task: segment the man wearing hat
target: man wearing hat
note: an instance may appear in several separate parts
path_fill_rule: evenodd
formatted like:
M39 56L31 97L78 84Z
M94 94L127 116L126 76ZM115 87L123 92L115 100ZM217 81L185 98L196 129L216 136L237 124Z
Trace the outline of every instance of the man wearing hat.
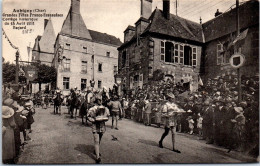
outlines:
M111 106L112 120L112 125L111 127L113 130L114 126L114 121L115 119L116 123L115 129L118 130L119 130L118 127L119 113L122 112L122 107L120 101L118 100L118 96L116 96L118 95L114 96L113 100L108 103L108 106Z
M232 133L234 136L232 140L231 144L228 151L229 152L236 147L240 146L241 148L244 144L244 130L245 122L245 118L243 114L243 108L241 107L234 107L235 112L236 114L235 118L231 119L231 123L232 121L234 124L234 128L232 129L234 129Z
M160 141L159 142L159 147L162 148L163 148L163 141L164 139L168 134L171 129L172 137L172 141L173 151L177 153L181 153L180 151L175 148L175 131L177 116L177 114L172 114L173 112L171 111L178 109L176 104L172 103L175 101L175 96L171 93L170 93L166 95L166 99L167 101L162 107L162 118L163 122L165 125L165 130L161 137Z
M145 105L144 109L145 115L145 125L151 126L151 119L152 107L150 102L148 98L146 101L145 99Z
M100 163L101 162L100 146L102 137L106 130L105 121L107 121L110 114L108 108L102 106L101 98L98 98L98 96L95 100L95 105L89 109L88 113L87 114L88 119L92 124L92 131L94 138L94 142L96 158L96 163ZM98 120L98 116L99 116L104 119L102 120ZM103 110L104 111L101 116L101 110Z
M15 144L14 129L16 126L14 119L14 110L10 107L6 106L2 106L2 128L3 132L2 139L2 155L3 163L6 164L15 164L14 159L16 156L15 148Z
M209 98L204 101L204 103L205 109L203 115L203 119L202 123L203 129L204 138L206 139L206 144L212 144L214 142L213 131L213 119L214 109L212 105L212 101L211 98Z
M217 98L213 100L215 101L213 101L216 106L215 105L214 112L214 119L213 123L214 131L214 140L217 145L221 146L223 143L223 138L222 134L223 130L223 114L222 110L224 102L222 98L220 97Z

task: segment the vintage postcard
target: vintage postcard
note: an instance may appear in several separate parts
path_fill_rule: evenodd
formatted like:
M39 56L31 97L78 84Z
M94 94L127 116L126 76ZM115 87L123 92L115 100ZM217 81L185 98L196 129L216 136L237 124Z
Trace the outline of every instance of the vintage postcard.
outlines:
M3 0L2 5L2 164L9 164L145 164L224 164L259 163L259 1L254 0L89 0Z

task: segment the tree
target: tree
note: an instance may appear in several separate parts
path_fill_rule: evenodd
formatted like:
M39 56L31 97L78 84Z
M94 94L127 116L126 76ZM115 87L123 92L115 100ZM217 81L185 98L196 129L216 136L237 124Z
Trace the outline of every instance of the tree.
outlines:
M50 84L55 85L56 83L56 69L53 67L48 66L44 64L40 64L36 63L34 64L33 64L36 68L38 72L38 77L35 81L38 83L39 83L39 89L41 92L41 84L44 83L52 83Z
M5 62L3 61L2 65L2 69L3 83L6 84L10 83L11 84L15 83L15 76L16 68L15 64L11 64L10 62ZM19 83L24 83L26 79L24 76L20 76L19 74Z
M4 62L6 63L2 63L2 68L3 72L2 70L3 83L14 83L15 81L15 64L11 64L8 62Z

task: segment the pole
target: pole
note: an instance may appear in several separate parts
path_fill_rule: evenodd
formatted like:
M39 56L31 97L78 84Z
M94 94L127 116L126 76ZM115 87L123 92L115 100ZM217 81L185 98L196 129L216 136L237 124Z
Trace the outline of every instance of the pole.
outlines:
M19 52L17 49L16 56L16 64L15 77L15 84L19 85L18 84L19 80Z
M176 1L176 17L177 15L177 0Z
M241 95L242 91L241 86L241 73L240 68L237 69L238 83L238 101L240 104L241 100ZM239 0L236 0L236 23L237 37L240 33L239 18ZM239 52L239 49L236 45L235 50L237 52Z

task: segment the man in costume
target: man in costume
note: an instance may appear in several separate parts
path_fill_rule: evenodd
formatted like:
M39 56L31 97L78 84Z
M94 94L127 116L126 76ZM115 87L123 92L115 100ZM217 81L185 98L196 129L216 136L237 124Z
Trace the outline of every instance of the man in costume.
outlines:
M91 107L87 113L88 120L92 123L92 130L94 141L95 150L96 158L96 163L100 163L101 162L100 153L100 145L102 137L106 130L105 121L107 121L110 114L108 108L107 108L102 105L101 98L96 98L95 103L96 104L92 107Z
M163 144L162 144L165 137L168 135L169 131L171 131L172 135L172 139L173 151L177 153L181 153L180 151L175 148L175 130L177 118L177 114L178 108L176 104L174 104L175 98L175 96L171 93L170 93L166 95L166 99L167 101L162 107L162 120L165 126L165 130L161 137L160 141L159 142L159 147L162 148L163 148Z

